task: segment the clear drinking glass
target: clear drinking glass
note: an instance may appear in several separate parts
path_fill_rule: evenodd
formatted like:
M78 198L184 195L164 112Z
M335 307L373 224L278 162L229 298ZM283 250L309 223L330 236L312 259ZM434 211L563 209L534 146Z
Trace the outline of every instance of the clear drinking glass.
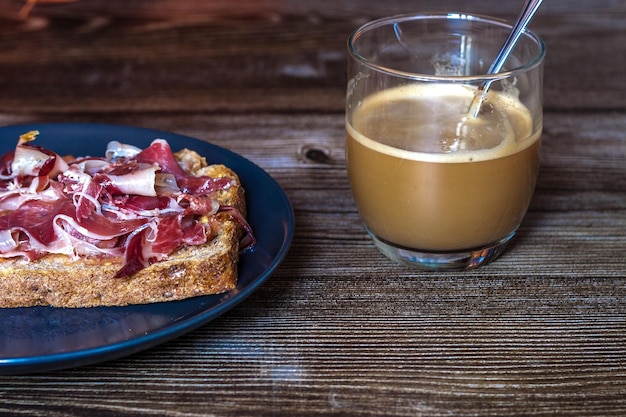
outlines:
M348 174L355 202L365 226L378 248L392 260L430 270L455 270L473 268L495 259L514 235L527 211L534 190L539 164L542 123L542 95L544 43L533 31L525 31L501 72L490 75L486 74L511 29L510 24L494 18L461 14L422 14L390 17L367 23L352 34L348 42L348 76L346 114L346 153ZM470 104L482 86L487 88L478 117L469 113Z

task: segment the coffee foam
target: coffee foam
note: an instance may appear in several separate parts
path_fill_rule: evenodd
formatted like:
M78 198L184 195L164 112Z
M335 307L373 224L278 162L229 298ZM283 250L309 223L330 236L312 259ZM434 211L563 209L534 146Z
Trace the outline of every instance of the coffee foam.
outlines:
M504 157L521 151L532 145L539 139L541 132L540 127L534 134L531 115L527 108L513 95L490 91L489 98L499 111L505 112L508 119L515 122L516 127L514 135L505 135L504 140L497 145L487 149L469 150L461 149L450 152L423 152L403 149L376 141L360 133L346 120L346 127L347 133L360 143L378 152L402 159L428 162L449 163L458 163L490 160ZM457 113L459 123L466 114L458 110L460 103L469 104L475 93L475 89L466 85L448 84L427 84L395 87L376 94L365 99L354 112L353 120L357 118L357 114L363 115L374 111L385 103L394 101L407 100L430 101L434 100L451 104L438 106L438 110L447 113L456 121ZM437 132L441 129L436 125L424 125L420 128L421 136L433 135L432 141L438 141L433 132ZM457 101L456 105L451 102ZM464 104L462 108L468 107Z

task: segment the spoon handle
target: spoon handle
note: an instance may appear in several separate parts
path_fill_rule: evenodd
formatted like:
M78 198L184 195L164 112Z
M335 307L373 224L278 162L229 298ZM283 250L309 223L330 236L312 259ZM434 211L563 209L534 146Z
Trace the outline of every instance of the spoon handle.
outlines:
M492 74L499 72L502 68L508 57L514 48L519 39L541 4L543 0L526 0L526 1L519 15L515 25L509 35L487 73Z
M510 33L488 71L488 74L493 74L500 71L529 23L540 6L543 0L526 0L526 1ZM491 81L486 81L480 85L469 108L468 113L475 118L478 117L481 107L491 83Z

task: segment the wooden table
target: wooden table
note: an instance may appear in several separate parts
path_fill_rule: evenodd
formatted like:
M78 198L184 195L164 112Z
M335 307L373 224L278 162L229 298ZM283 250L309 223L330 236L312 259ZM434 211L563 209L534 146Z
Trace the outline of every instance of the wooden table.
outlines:
M283 263L261 288L234 309L183 337L131 356L91 366L43 374L0 377L0 415L79 416L204 416L518 416L529 415L626 416L626 87L624 66L626 53L626 5L622 0L547 1L531 26L549 45L545 66L545 130L541 172L532 206L513 244L499 260L482 269L459 273L422 273L395 266L379 254L363 230L350 195L344 157L345 40L350 32L365 21L391 14L444 9L514 18L522 1L470 1L408 2L401 0L211 0L86 0L39 3L21 18L22 0L0 0L0 125L49 121L114 123L172 131L205 140L241 154L269 172L285 190L295 210L296 226L292 247Z

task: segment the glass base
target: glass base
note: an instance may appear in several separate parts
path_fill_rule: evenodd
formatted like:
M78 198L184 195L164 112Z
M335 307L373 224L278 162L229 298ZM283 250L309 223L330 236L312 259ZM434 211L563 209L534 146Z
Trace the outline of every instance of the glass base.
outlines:
M515 234L514 232L497 242L477 249L445 252L435 252L421 251L397 246L378 238L370 232L370 233L378 249L386 256L393 261L405 265L423 270L432 271L455 271L472 269L488 263L496 259L503 251L508 243Z

